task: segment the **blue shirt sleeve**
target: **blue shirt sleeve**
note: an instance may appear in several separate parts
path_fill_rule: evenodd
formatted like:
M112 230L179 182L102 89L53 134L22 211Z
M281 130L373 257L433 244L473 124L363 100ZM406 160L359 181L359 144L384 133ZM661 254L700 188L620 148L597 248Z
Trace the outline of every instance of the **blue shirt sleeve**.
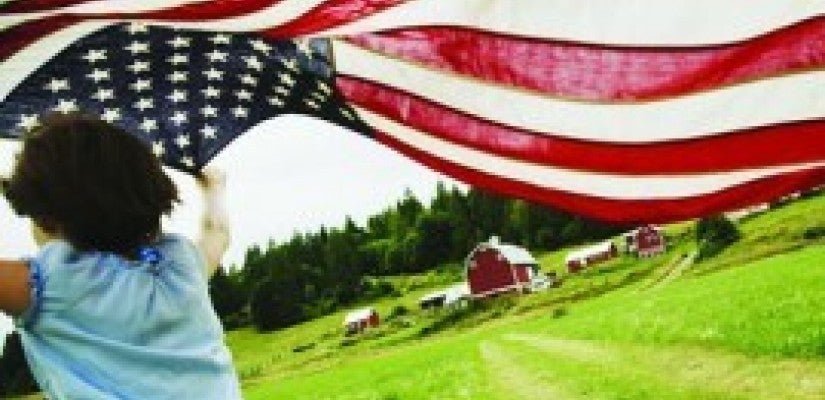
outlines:
M55 288L55 280L51 279L52 265L63 262L68 259L71 250L67 244L59 241L54 241L44 245L35 257L26 260L29 269L30 301L28 309L15 318L15 324L18 328L31 329L35 324L45 309L55 310L63 297L62 288Z

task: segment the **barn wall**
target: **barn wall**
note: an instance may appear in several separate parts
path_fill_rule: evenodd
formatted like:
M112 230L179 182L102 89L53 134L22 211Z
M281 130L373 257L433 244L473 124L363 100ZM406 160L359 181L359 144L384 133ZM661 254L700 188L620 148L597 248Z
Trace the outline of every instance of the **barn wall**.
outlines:
M529 283L531 279L530 271L527 271L533 267L529 265L518 265L514 267L516 278L519 283Z
M468 268L467 275L471 294L476 295L509 286L514 284L513 277L513 273L509 265L506 261L499 257L499 253L493 249L478 250L472 257L471 261L477 265L473 268Z

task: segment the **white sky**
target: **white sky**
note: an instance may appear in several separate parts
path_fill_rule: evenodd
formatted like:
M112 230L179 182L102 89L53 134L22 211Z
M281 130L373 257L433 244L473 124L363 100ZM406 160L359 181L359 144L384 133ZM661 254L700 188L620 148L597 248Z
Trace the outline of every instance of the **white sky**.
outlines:
M455 181L421 166L374 141L322 121L300 116L288 116L263 123L233 142L210 164L223 170L227 177L227 193L226 204L231 226L232 242L224 260L225 264L241 264L246 249L255 242L264 245L271 239L285 240L295 231L315 231L323 224L327 226L341 226L346 215L352 216L356 223L363 225L367 217L384 209L399 199L407 187L419 198L426 202L434 196L436 183L440 180L452 185ZM15 217L4 200L0 200L0 258L16 258L34 254L35 247L30 235L28 221ZM182 202L165 225L166 230L194 236L202 206L192 177L172 171L172 175L181 193ZM12 156L20 148L17 142L0 141L0 173L7 175L12 165ZM8 321L0 316L0 333L8 330Z

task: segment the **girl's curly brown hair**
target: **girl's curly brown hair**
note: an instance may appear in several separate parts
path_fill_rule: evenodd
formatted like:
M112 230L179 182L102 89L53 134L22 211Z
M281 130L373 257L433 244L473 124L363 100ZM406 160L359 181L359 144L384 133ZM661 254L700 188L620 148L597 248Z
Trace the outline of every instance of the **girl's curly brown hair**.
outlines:
M4 194L17 214L31 217L40 227L65 239L79 250L91 250L130 254L140 246L149 242L160 232L160 217L171 211L178 198L176 187L147 146L137 138L112 125L88 115L49 116L41 126L26 136L11 179L4 183Z

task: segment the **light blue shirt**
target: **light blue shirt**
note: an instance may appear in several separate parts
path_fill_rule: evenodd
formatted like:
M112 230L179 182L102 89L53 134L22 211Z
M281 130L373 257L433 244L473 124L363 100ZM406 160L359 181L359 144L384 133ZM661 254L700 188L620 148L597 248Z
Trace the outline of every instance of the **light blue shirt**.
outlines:
M228 400L241 398L238 382L229 352L223 341L222 328L209 299L203 259L190 241L180 236L166 234L154 247L157 261L132 261L111 253L75 251L67 242L54 241L44 246L30 264L33 299L29 309L16 321L28 361L41 389L53 399L213 399Z

